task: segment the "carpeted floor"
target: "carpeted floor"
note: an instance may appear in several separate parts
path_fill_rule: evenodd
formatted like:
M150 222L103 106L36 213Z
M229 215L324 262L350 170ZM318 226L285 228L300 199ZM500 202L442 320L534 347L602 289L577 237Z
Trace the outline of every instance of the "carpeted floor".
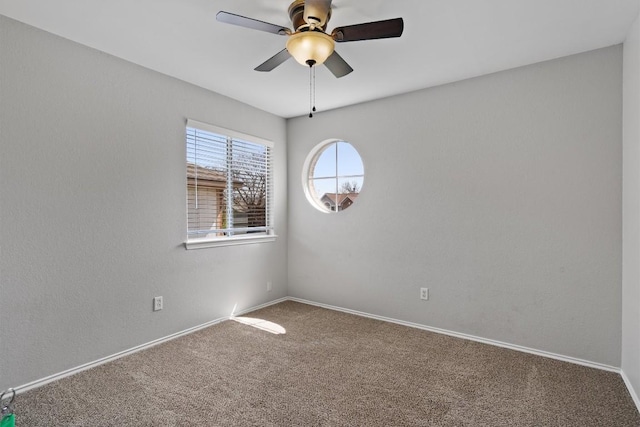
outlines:
M273 322L286 330L285 334L275 334L237 321L228 321L19 395L16 400L17 426L416 426L640 426L640 417L619 375L555 360L293 302L285 302L252 313L245 316Z

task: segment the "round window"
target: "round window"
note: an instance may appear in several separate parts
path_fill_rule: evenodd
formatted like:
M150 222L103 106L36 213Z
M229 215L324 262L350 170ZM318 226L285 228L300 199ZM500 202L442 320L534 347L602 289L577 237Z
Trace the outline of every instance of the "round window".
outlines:
M351 206L357 199L363 185L364 177L364 167L360 156L357 151L350 143L339 140L328 140L316 146L307 157L303 170L302 179L306 197L312 205L322 212L339 212Z

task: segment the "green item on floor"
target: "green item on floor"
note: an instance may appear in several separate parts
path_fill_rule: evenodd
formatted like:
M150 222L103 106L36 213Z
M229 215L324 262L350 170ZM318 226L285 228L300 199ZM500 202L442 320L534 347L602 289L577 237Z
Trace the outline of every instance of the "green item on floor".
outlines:
M15 427L15 414L9 414L5 416L4 416L0 422L0 427Z
M7 390L0 393L0 427L15 427L15 419L13 403L15 399L16 393L14 389L11 388ZM7 399L9 399L8 403L3 402ZM11 395L11 398L5 397L9 395Z

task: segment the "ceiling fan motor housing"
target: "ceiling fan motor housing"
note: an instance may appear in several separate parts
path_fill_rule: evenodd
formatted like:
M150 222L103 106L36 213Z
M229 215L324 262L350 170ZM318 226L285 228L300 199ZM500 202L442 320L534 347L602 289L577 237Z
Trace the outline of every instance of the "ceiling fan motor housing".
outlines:
M295 0L289 7L288 12L294 29L298 30L303 27L309 24L304 20L305 0ZM321 31L326 31L327 25L330 19L331 15L331 9L329 8L327 12L327 16L325 17L321 16L313 17L319 22L323 25L315 27L323 30Z

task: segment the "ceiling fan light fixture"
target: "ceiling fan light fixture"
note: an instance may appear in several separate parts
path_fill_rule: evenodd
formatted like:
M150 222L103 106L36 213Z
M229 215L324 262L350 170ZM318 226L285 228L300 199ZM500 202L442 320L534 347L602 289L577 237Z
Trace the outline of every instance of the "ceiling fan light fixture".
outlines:
M322 65L326 60L334 51L335 43L332 37L323 32L311 30L292 34L289 38L286 45L287 50L296 60L299 63L306 66L311 65Z

